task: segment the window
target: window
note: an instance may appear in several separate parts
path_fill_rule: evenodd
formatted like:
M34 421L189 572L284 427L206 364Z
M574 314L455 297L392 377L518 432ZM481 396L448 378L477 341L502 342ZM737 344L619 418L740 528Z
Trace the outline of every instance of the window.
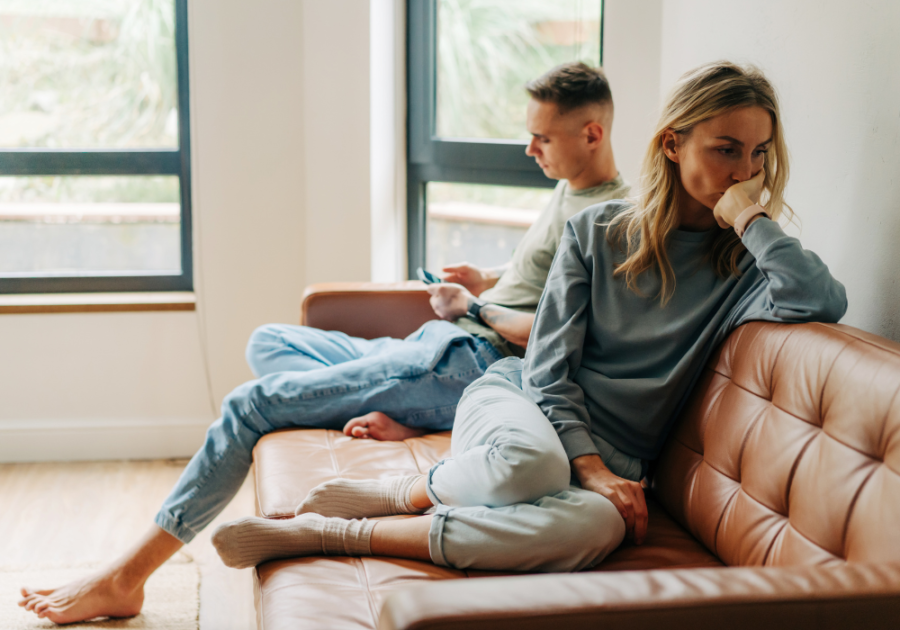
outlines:
M449 263L465 260L481 266L494 266L508 261L516 244L548 201L556 181L547 178L525 152L529 136L524 123L528 97L523 85L560 63L579 59L593 65L601 64L602 0L408 0L408 151L407 178L408 247L410 278L419 265L434 270Z
M0 131L0 293L192 290L187 33L187 0L0 0Z

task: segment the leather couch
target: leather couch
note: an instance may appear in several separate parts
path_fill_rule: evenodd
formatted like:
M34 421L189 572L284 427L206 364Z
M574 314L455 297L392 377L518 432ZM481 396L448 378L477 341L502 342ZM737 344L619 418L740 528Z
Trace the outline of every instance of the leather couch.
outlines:
M649 531L643 546L624 544L593 571L578 574L506 575L448 569L421 562L377 557L363 558L316 557L267 562L254 570L259 629L418 629L591 628L639 630L645 628L900 628L900 345L845 325L749 323L734 332L711 359L656 464L648 491ZM293 430L266 435L253 451L258 515L269 518L289 518L311 488L332 477L365 478L424 472L449 451L449 433L390 443L350 439L335 431ZM364 336L403 336L433 317L420 283L394 285L333 284L312 286L305 295L302 318L304 324Z

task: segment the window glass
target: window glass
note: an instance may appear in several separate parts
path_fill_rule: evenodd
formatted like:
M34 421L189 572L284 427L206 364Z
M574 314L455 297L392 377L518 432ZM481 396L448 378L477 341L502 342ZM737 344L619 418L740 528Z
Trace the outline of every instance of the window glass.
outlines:
M441 137L468 138L529 139L525 124L525 111L528 99L523 85L557 65L574 59L598 66L600 58L600 35L601 0L437 0L437 91L436 134Z
M177 85L174 0L0 0L0 119L0 147L101 148L178 147Z
M539 214L549 202L554 189L431 182L426 186L427 222L427 269L437 272L446 265L465 261L481 267L499 266L509 261L516 246Z
M178 176L55 176L51 177L0 177L0 277L102 275L107 274L180 273L180 192Z

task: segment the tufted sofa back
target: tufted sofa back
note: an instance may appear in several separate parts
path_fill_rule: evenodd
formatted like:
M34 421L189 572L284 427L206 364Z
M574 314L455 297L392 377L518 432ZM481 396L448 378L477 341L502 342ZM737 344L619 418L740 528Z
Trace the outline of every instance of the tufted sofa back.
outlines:
M727 565L816 565L849 562L900 562L900 345L846 326L817 324L785 325L755 322L737 329L714 355L678 421L659 460L652 484L656 495L671 514Z

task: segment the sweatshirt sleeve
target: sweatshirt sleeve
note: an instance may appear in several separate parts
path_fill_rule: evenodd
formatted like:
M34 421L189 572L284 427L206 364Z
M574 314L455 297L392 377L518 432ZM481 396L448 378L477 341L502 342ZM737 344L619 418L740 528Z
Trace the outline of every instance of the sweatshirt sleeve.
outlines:
M570 461L582 455L599 453L591 438L589 426L590 421L585 405L584 392L574 380L581 364L591 296L591 271L570 221L566 224L558 250L551 266L546 287L539 303L526 354L523 372L523 390L542 410L556 430Z
M832 277L825 263L813 252L803 249L797 239L786 235L777 222L764 217L753 222L745 232L742 240L745 246L755 259L756 265L763 279L742 302L735 317L735 326L754 319L782 322L816 322L835 323L845 314L847 307L846 291L843 285Z

